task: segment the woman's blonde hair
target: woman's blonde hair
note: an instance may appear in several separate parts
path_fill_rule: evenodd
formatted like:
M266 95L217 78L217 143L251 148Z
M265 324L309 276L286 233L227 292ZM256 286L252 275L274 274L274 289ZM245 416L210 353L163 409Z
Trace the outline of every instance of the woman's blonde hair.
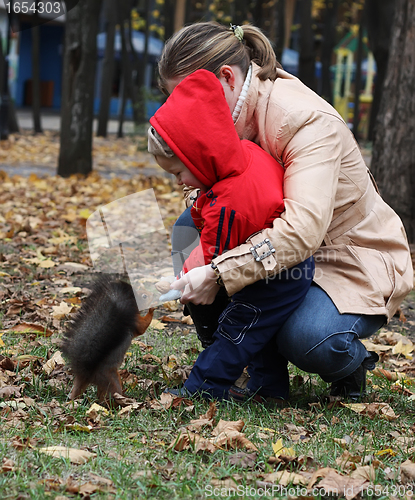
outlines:
M185 77L199 69L209 70L219 77L220 69L223 65L237 65L241 70L243 75L246 75L251 60L262 68L257 75L261 80L269 79L273 81L277 78L277 69L282 67L277 61L274 51L270 42L260 29L251 25L242 25L243 35L243 41L239 40L232 29L215 22L203 22L186 26L172 36L166 43L158 64L159 72L159 87L168 96L166 86L168 81L177 77Z

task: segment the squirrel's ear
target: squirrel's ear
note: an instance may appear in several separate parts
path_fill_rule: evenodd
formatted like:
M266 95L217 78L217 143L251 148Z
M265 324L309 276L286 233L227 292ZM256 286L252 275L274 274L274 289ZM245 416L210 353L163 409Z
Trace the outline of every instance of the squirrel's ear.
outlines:
M154 308L150 308L145 316L141 316L140 314L137 315L135 336L138 336L144 334L151 322L153 317Z

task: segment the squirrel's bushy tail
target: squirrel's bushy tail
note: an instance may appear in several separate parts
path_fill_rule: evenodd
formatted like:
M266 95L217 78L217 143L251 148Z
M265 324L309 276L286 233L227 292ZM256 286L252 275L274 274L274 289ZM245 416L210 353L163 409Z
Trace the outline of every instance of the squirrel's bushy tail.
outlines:
M145 332L137 330L140 316L133 290L129 284L120 280L114 280L106 276L101 276L94 285L91 294L86 298L69 329L65 332L62 351L76 377L94 383L95 374L104 366L114 366L118 363L117 369L121 363L124 355L133 337Z

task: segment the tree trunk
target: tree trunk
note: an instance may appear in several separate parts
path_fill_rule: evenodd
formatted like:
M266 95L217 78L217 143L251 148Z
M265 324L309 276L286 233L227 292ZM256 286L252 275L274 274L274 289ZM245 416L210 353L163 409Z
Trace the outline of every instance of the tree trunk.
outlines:
M61 119L60 150L58 168L58 175L67 176L77 173L86 175L92 171L92 136L94 91L97 50L96 40L98 29L98 21L101 4L101 0L80 0L76 6L67 12L64 58Z
M276 29L275 50L276 56L278 61L281 62L282 58L282 53L284 48L285 32L286 27L285 24L285 12L286 0L278 0L274 8L276 9L275 15L276 17Z
M174 22L175 4L175 0L165 0L164 5L164 28L165 30L164 35L164 39L167 40L173 35L174 31Z
M312 25L312 15L311 11L312 5L312 0L302 0L301 7L300 49L299 62L299 79L306 85L315 91L315 59L314 36Z
M354 93L354 105L353 128L353 133L357 142L359 139L359 135L358 131L360 120L360 102L361 80L361 68L363 57L363 41L364 19L362 18L360 22L358 36L358 44L356 54L355 86Z
M296 4L297 0L285 0L285 20L284 43L284 48L289 48L290 44L291 36L291 30L293 22Z
M323 38L321 50L322 74L322 92L321 90L322 97L326 99L329 103L333 103L333 93L331 81L330 67L332 62L332 56L336 41L336 28L338 11L340 0L326 0L325 17L323 31Z
M123 126L125 117L126 97L126 89L124 77L122 77L120 87L121 103L119 115L118 128L117 136L118 138L122 138L124 136L123 131Z
M139 112L139 123L143 123L147 121L147 114L146 110L147 98L147 89L145 84L145 80L149 58L150 22L150 0L145 0L145 12L146 26L144 36L145 34L144 52L142 56L142 62L139 66L138 72L139 92L140 105Z
M34 132L35 134L42 133L41 118L41 100L40 77L40 30L39 26L34 26L31 28L32 36L32 104L33 116ZM37 18L37 12L34 17Z
M395 0L365 0L365 12L366 24L368 32L369 46L375 58L377 68L369 126L368 135L368 140L374 140L374 130L376 119L379 109L389 56L389 51L391 38L392 20L394 16Z
M376 121L375 138L373 148L372 169L379 185L380 191L386 202L392 206L403 220L410 242L415 244L415 156L414 152L415 136L415 6L414 0L395 0L395 16L392 33L389 62L383 90L379 113Z
M130 19L131 7L129 4L119 4L120 14L120 23L121 49L121 66L122 76L124 83L124 91L125 97L131 99L132 109L134 121L138 124L139 118L138 109L139 103L138 94L133 77L133 67L131 59L131 56L134 56L132 46L130 43L130 37L129 35L130 31L126 32L126 20ZM124 120L120 118L120 122Z
M10 96L9 97L9 105L8 118L8 122L9 132L12 133L19 133L20 131L18 123L16 110L14 104L14 103Z
M186 0L176 0L176 6L174 20L174 31L176 32L180 30L184 25L185 24L186 6Z
M5 84L7 88L7 117L0 117L0 135L5 134L5 138L10 133L17 133L20 131L19 129L15 107L8 88L8 85L6 85L6 76L3 72L7 71L6 67L8 66L6 62L2 44L0 42L0 92L5 92L3 87ZM0 41L2 37L2 33L0 31ZM3 120L7 120L7 122L3 122ZM6 32L7 36L9 34Z
M106 42L105 53L103 62L101 86L100 105L98 120L97 136L101 136L106 137L110 110L110 106L112 94L112 88L114 72L114 44L116 28L116 3L112 0L108 0L106 3Z

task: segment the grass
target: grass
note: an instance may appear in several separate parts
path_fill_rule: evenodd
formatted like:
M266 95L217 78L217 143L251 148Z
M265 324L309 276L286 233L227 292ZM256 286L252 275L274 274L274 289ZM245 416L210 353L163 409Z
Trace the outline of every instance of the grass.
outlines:
M315 376L311 377L291 366L292 390L289 407L280 410L249 403L239 405L229 402L218 405L216 420L244 420L244 433L258 448L257 456L248 466L235 463L236 450L196 453L191 449L177 452L169 448L181 428L208 411L208 402L195 400L190 412L183 406L166 410L140 409L122 418L115 409L97 423L88 419L87 412L96 400L96 390L91 387L77 403L67 401L72 379L62 369L48 376L41 367L59 347L57 333L49 337L3 333L0 355L20 359L13 373L6 366L0 373L0 398L0 449L3 472L0 476L0 499L57 499L79 497L127 499L146 498L169 499L195 499L228 497L265 498L255 490L265 474L283 469L284 464L274 465L267 462L274 453L272 445L281 439L285 448L292 448L296 459L286 464L287 470L313 472L324 467L334 468L349 477L351 471L337 463L346 451L358 461L356 465L373 464L375 472L375 484L383 488L375 494L363 493L362 498L390 498L396 485L401 486L399 468L405 460L415 458L414 401L395 391L393 383L371 375L367 401L388 403L400 418L391 421L359 415L346 407L327 402L328 385ZM27 203L25 215L32 214L47 222L27 236L18 233L0 242L0 285L0 329L7 329L17 323L37 323L61 332L52 316L52 308L70 296L61 294L57 281L62 280L81 287L92 276L63 273L58 269L41 269L28 261L36 250L49 247L50 236L61 236L48 213L37 212L28 194L36 188L36 201L48 196L63 214L74 210L74 193L79 193L76 210L96 208L89 199L90 181L49 179L48 183L16 180L20 203ZM153 349L146 349L136 342L132 345L123 367L138 378L151 380L159 394L167 385L156 362L143 358L147 353L162 358L187 354L182 363L189 365L195 360L200 346L192 327L173 323L162 330L150 329L140 340ZM76 243L58 243L52 258L60 262L84 262L88 256L84 225L79 219L69 224L64 217L57 217L59 229L69 236L78 235ZM138 183L95 181L93 190L103 196L95 203L102 204L152 185L143 180ZM96 455L85 463L77 465L64 458L55 458L39 452L40 447L65 446L92 452ZM12 227L19 227L18 213L14 208L16 195L9 199L10 185L1 194L15 215L0 223L0 231L7 235ZM137 385L125 385L126 396L140 402L156 397ZM408 321L403 327L401 322L387 328L404 335L413 336L414 317L408 313ZM163 198L168 205L162 206L164 219L173 221L177 215L173 209L177 202ZM231 494L229 484L249 489L249 495ZM9 309L12 300L25 302L20 311L12 314ZM158 194L169 193L171 188L159 182ZM155 372L142 371L139 365L155 364ZM412 312L415 297L412 291L406 313ZM7 387L22 394L7 395ZM89 433L84 429L89 423L93 427ZM35 239L38 231L45 238ZM277 493L266 498L285 496ZM159 316L169 312L157 310ZM210 430L201 433L209 437Z
M190 412L183 407L160 410L143 409L123 418L114 411L103 417L100 425L90 433L67 429L67 423L88 424L86 412L95 400L95 389L91 387L80 402L73 403L66 400L70 388L66 385L60 390L48 384L50 378L40 368L41 364L33 362L16 373L15 385L21 386L23 395L34 400L33 405L14 411L7 406L2 409L0 448L1 457L14 461L14 470L0 474L0 495L1 499L70 497L65 485L70 477L79 485L97 483L92 474L112 481L111 492L103 485L92 494L92 498L132 499L137 498L177 499L182 498L214 498L211 479L237 478L239 486L254 494L259 473L273 472L274 467L266 462L273 453L272 444L282 437L285 446L293 447L296 457L308 457L316 465L307 467L312 471L324 467L340 468L335 460L347 449L351 455L367 457L368 463L376 464L376 482L386 490L397 483L389 479L391 470L397 470L400 463L415 455L407 445L398 445L392 436L414 436L414 402L393 391L389 381L372 377L377 389L371 391L370 398L389 403L400 417L393 422L361 416L344 407L328 405L324 399L328 385L293 368L291 376L305 380L293 393L289 408L280 410L249 403L241 405L229 402L219 404L216 420L244 420L244 433L259 449L254 467L248 470L229 461L235 450L219 450L214 453L195 453L191 450L177 452L168 448L180 428L207 411L209 403L195 400L194 409ZM150 330L142 340L153 347L151 354L160 357L191 350L199 344L194 334L169 336L162 332ZM3 351L16 350L45 359L56 347L51 338L27 339L23 347L19 335L3 335ZM65 446L94 452L96 457L81 465L71 464L67 459L51 457L39 452L38 448L46 446ZM124 365L130 372L141 373L136 367L146 351L134 343ZM129 387L125 394L141 402L149 394L141 389ZM295 440L288 424L302 426L307 431L303 439ZM160 383L161 388L165 387L160 372L143 375ZM393 453L375 454L391 448ZM16 449L16 441L26 444ZM259 494L248 498L261 498Z

